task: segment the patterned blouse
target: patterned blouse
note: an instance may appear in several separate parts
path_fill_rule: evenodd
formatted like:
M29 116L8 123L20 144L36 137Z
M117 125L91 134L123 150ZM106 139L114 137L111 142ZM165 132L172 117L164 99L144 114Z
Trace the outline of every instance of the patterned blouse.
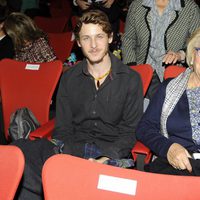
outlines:
M47 40L44 38L42 37L31 43L25 47L16 52L15 59L18 60L28 62L35 62L39 63L52 61L56 59L56 56L52 48L49 44Z
M195 143L195 144L200 145L200 87L196 87L198 88L191 89L187 89L187 95L189 104L190 116L191 125L192 131L192 138Z

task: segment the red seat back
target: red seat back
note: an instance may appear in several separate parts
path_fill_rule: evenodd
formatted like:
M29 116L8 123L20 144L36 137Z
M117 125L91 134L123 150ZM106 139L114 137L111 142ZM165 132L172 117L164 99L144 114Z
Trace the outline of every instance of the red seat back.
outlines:
M0 199L3 200L13 200L17 189L21 179L23 173L25 160L24 162L24 156L22 152L18 147L9 145L0 145L0 193Z
M72 16L71 18L72 30L74 30L76 26L77 22L77 18L79 17L76 16Z
M72 32L65 32L63 33L48 33L48 36L51 47L52 46L57 57L57 58L63 62L69 57L74 44L74 39L72 37Z
M119 32L123 34L125 30L125 22L120 19Z
M139 64L141 65L132 66L130 67L139 73L141 77L143 85L143 91L144 97L146 93L150 83L152 79L153 74L153 70L151 66L152 65L146 64Z
M200 177L193 177L177 176L148 173L130 169L126 169L110 166L104 164L96 163L76 157L62 154L56 155L48 159L44 165L42 172L42 177L45 199L48 200L63 200L65 199L76 200L143 200L147 199L154 200L200 200L200 195L199 191L200 183ZM102 176L108 179L101 180ZM126 189L129 188L129 191Z
M52 17L52 18L40 16L36 16L34 19L35 22L37 26L45 32L48 33L59 33L64 32L66 26L69 19L68 17Z
M165 69L164 74L164 79L177 77L178 75L186 70L186 68L181 66L173 65L171 66L169 66Z
M39 69L32 70L38 66L35 64L29 65L30 69L26 69L28 63L14 60L10 59L5 59L0 62L0 82L2 102L4 123L4 128L6 137L8 138L8 129L10 121L10 115L14 112L19 108L24 107L28 107L33 113L39 121L41 125L47 122L49 118L49 109L51 101L52 96L60 76L62 71L62 65L61 61L55 61L44 63L38 63Z

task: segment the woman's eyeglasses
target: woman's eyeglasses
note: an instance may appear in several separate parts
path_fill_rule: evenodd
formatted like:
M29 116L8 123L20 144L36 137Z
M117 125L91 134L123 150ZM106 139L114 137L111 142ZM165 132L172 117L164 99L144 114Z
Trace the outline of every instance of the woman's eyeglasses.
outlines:
M200 47L198 48L196 47L195 49L197 53L197 54L200 58Z

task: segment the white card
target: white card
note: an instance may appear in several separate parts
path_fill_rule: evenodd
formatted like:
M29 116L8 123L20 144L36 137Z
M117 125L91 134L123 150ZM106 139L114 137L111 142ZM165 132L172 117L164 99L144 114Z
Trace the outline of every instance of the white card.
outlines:
M136 194L137 182L138 181L134 180L122 178L112 176L104 175L99 175L99 179L97 188L100 189L110 191L126 194L135 196L134 195Z
M39 64L27 64L25 68L25 69L30 70L39 70L40 66Z
M200 159L200 153L193 153L193 157L196 161L196 159Z

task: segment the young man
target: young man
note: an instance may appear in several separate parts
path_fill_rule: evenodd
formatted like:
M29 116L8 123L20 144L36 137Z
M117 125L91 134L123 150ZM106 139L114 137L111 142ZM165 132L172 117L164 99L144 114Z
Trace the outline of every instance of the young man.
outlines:
M92 10L83 14L76 26L75 30L75 34L78 44L82 49L85 59L74 67L64 73L61 79L57 97L56 114L56 123L55 130L53 134L53 141L57 146L50 142L44 139L35 141L21 140L16 141L15 144L23 150L26 158L26 164L22 188L19 193L20 199L40 199L42 193L41 178L40 173L45 160L56 153L58 149L64 153L88 159L94 162L107 163L129 157L131 148L133 147L135 140L135 129L137 124L141 117L143 110L143 103L142 84L139 75L125 65L108 51L109 45L112 41L112 29L107 17L102 11Z

